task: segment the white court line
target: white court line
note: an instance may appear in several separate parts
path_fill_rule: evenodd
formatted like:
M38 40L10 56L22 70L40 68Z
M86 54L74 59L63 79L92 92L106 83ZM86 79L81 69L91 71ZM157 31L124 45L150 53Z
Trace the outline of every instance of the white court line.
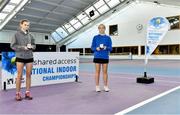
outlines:
M169 80L158 80L156 79L156 81L165 82L165 83L177 83L180 84L180 81L178 82L178 81L169 81ZM123 76L119 76L114 78L122 78L122 79L129 79L132 80L132 79L137 79L133 77L123 77ZM140 76L139 74L127 74L127 73L120 73L119 75L123 74L123 75L137 75L137 76ZM80 73L80 74L89 74L92 75L93 73ZM154 78L156 78L156 77L163 77L163 76L155 76ZM118 73L115 73L115 75L117 74L118 75ZM165 76L164 78L166 78ZM113 73L112 74L113 75ZM142 75L141 75L142 76Z
M164 96L177 90L180 89L180 86L176 87L165 92L153 97L149 99L139 103L124 110L117 113L114 114L116 115L123 115L138 108L146 104L158 99Z

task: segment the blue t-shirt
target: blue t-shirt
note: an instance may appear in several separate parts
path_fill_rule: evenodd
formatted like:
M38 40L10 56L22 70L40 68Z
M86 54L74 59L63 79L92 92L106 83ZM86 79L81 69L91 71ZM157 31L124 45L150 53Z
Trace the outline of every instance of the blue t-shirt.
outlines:
M94 53L94 58L103 59L109 59L109 54L112 50L112 42L110 37L106 35L99 35L101 34L94 36L91 47L91 49ZM96 50L97 47L100 47L100 44L104 44L102 45L106 46L106 49L103 49L99 51Z

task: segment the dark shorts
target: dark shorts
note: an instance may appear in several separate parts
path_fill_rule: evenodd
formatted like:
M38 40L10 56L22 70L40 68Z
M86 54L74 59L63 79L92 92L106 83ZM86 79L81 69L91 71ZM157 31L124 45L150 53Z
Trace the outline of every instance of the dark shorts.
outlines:
M33 58L27 59L17 58L16 56L16 62L27 63L33 63L34 61L34 59Z
M108 64L109 63L109 59L104 59L94 58L93 61L95 63L104 64Z

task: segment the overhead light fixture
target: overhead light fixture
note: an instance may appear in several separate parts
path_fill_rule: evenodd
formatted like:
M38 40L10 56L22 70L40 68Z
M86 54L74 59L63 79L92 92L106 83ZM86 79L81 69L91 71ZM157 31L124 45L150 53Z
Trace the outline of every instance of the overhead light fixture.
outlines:
M94 10L93 10L89 12L89 16L92 17L96 14L95 13Z

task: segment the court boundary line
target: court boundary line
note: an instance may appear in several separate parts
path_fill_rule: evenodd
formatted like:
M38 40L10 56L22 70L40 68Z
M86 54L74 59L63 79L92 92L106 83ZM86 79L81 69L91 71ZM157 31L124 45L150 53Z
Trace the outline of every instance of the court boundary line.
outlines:
M180 89L180 86L176 86L178 87L173 88L158 95L144 101L130 107L119 112L114 114L115 115L123 115L127 114L127 113L132 111L147 104L158 99L171 93L179 89Z
M165 82L165 83L180 83L180 81L173 81L173 80L172 81L168 81L168 80L162 80L160 79L158 80L156 79L156 81ZM119 76L119 78L122 78L122 79L135 79L138 77L133 78L135 77L127 78L127 77ZM125 73L121 73L119 75L137 75L137 76L140 76L139 74L125 74ZM89 74L89 75L92 75L92 73L91 72L88 72L86 73L86 72L83 72L79 74ZM170 77L156 76L154 78L156 78L156 77L170 78ZM113 75L114 74L114 75L118 75L118 73L109 73ZM94 74L93 74L94 75ZM142 76L142 75L141 75Z

